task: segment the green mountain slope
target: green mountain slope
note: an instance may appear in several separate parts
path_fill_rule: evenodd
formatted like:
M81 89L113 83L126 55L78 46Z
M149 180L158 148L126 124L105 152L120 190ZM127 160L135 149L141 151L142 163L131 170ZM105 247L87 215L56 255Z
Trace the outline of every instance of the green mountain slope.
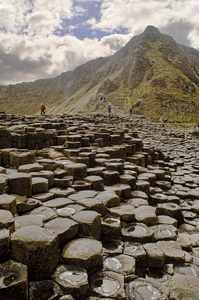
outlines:
M121 49L112 56L104 58L99 58L88 62L78 67L72 71L63 73L55 78L38 80L34 82L5 86L0 86L0 104L1 110L7 113L32 114L39 114L41 102L45 104L47 108L47 113L72 113L102 110L104 105L100 102L101 95L106 96L107 100L112 100L113 105L117 104L120 109L128 110L132 105L134 112L143 114L153 119L165 118L170 121L199 123L199 53L197 50L178 44L169 36L160 33L158 29L152 26L148 26L142 34L134 37Z

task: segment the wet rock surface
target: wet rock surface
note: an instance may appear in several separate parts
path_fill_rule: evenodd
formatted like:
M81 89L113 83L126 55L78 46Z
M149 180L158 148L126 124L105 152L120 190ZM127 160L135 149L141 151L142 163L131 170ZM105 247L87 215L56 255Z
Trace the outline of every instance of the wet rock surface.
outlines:
M115 299L143 300L148 299L197 299L199 291L199 140L194 133L197 129L190 129L170 124L164 125L152 122L140 116L116 116L109 118L99 114L78 115L20 116L0 114L0 299L69 299L82 300Z

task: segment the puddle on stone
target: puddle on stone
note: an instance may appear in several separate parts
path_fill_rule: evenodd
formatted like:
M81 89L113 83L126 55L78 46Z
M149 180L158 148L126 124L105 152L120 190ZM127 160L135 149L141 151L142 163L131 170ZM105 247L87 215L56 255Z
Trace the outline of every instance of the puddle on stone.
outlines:
M195 256L193 256L193 264L196 264L194 265L199 266L199 258Z
M9 275L5 277L4 276L3 283L5 286L9 286L17 277L16 275L12 273L12 274Z
M153 285L142 285L137 287L137 292L141 297L141 299L146 300L146 299L149 300L154 300L159 299L159 298L161 295L161 293L156 289L151 286Z
M57 214L60 216L67 216L65 217L75 214L75 212L76 212L74 208L68 208L67 207L63 208L57 209Z
M173 204L168 204L169 207L173 208L177 208L177 205Z
M182 213L184 218L191 219L193 219L197 217L197 214L192 212L187 211L183 211Z
M137 236L141 236L146 233L146 229L140 226L133 226L128 229L127 230L129 233Z
M114 219L108 219L107 218L106 223L110 224L119 223L118 220Z
M160 229L157 233L158 235L167 236L171 236L172 233L171 232L169 229L165 228L166 229Z
M109 257L107 258L106 258L104 262L104 266L108 267L112 269L117 270L122 267L122 265L119 260L114 257Z
M126 251L130 253L133 253L137 251L138 247L136 246L126 246L125 248L125 252Z
M102 243L103 247L107 249L108 250L114 250L118 249L118 244L116 242L110 241L103 241Z
M118 281L111 278L105 277L100 277L102 278L97 278L92 284L93 289L98 293L101 295L105 296L109 296L112 295L119 289L120 285Z
M46 300L51 298L54 294L54 292L52 288L48 289L48 290L43 292L39 295L39 299Z
M39 203L37 202L39 201L31 200L27 200L27 202L26 203L31 205Z
M68 282L74 285L77 285L81 283L87 282L87 273L81 271L75 270L71 271L66 271L60 274L59 277L60 279Z
M107 216L103 218L103 222L104 222L111 225L118 225L120 222L121 221L117 218Z
M187 275L192 276L196 278L198 277L198 275L194 268L193 268L189 266L185 267L187 266L177 266L179 267L175 267L174 270L175 271L180 274L183 275Z

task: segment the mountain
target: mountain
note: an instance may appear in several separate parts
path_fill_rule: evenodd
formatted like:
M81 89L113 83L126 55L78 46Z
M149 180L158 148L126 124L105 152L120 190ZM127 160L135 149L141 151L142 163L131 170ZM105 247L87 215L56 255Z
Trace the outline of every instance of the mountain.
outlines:
M38 80L31 82L5 86L0 86L0 104L1 110L7 113L32 114L39 114L41 102L45 104L47 108L47 113L72 113L94 111L101 111L104 107L100 100L100 96L106 96L107 100L111 100L114 105L118 105L119 109L128 110L133 105L133 112L141 114L153 119L165 118L170 121L199 123L199 51L176 43L170 36L162 34L156 27L148 26L142 34L134 37L122 48L113 55L105 58L101 57L90 61L76 68L72 71L66 72L54 78Z

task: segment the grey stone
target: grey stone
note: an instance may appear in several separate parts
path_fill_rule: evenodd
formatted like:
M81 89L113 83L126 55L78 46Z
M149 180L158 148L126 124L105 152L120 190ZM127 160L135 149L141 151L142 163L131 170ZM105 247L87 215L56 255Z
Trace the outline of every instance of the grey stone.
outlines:
M1 195L0 196L0 209L4 209L8 210L14 215L16 212L16 198L17 197L6 194L3 194Z
M65 294L72 294L79 299L83 298L87 292L89 288L88 277L87 271L83 268L71 265L58 265L56 269L53 274L52 278L57 282Z
M59 247L63 247L67 242L73 239L77 236L78 230L78 223L74 221L67 218L62 218L58 217L45 223L44 226L45 229L48 230L55 232L55 233L58 237L58 243Z
M9 259L10 255L10 230L6 229L0 229L0 262L3 262Z
M91 290L102 297L110 297L108 296L118 299L122 299L125 297L124 284L124 276L121 274L115 272L109 271L104 271L93 274L91 277Z
M24 226L13 233L11 237L11 257L12 259L24 264L28 266L28 274L29 280L41 280L49 278L52 274L58 262L58 241L57 236L54 232L46 231L42 228L38 226Z
M24 173L14 173L8 176L9 186L10 193L22 195L27 195L27 197L30 197L32 194L32 179L31 175Z
M104 260L103 267L107 270L120 273L124 275L134 274L135 272L135 262L136 264L135 258L132 257L128 255L123 254L119 254L121 255L109 256Z
M89 236L99 240L101 236L101 225L100 214L94 211L84 210L78 212L72 216L73 220L76 221L79 225L79 234L83 236Z
M148 205L142 205L144 206L139 206L139 207L135 209L135 219L139 222L146 224L148 226L154 225L157 224L158 219L157 218L156 212L156 208Z
M61 256L64 262L68 264L73 264L71 265L83 267L87 270L91 269L101 264L102 264L102 246L101 242L93 239L87 238L81 238L79 239L74 239L64 246L62 251Z
M34 281L29 283L29 300L33 300L45 298L43 299L47 298L46 297L54 299L60 299L60 297L64 294L59 286L59 285L52 280L44 280L40 281Z
M171 278L169 285L170 289L170 295L171 299L177 300L180 299L184 300L191 299L196 300L198 299L199 289L199 279L192 276L176 274Z
M17 299L15 298L21 299L28 300L28 277L27 266L21 263L15 261L9 260L5 262L0 264L0 299Z

